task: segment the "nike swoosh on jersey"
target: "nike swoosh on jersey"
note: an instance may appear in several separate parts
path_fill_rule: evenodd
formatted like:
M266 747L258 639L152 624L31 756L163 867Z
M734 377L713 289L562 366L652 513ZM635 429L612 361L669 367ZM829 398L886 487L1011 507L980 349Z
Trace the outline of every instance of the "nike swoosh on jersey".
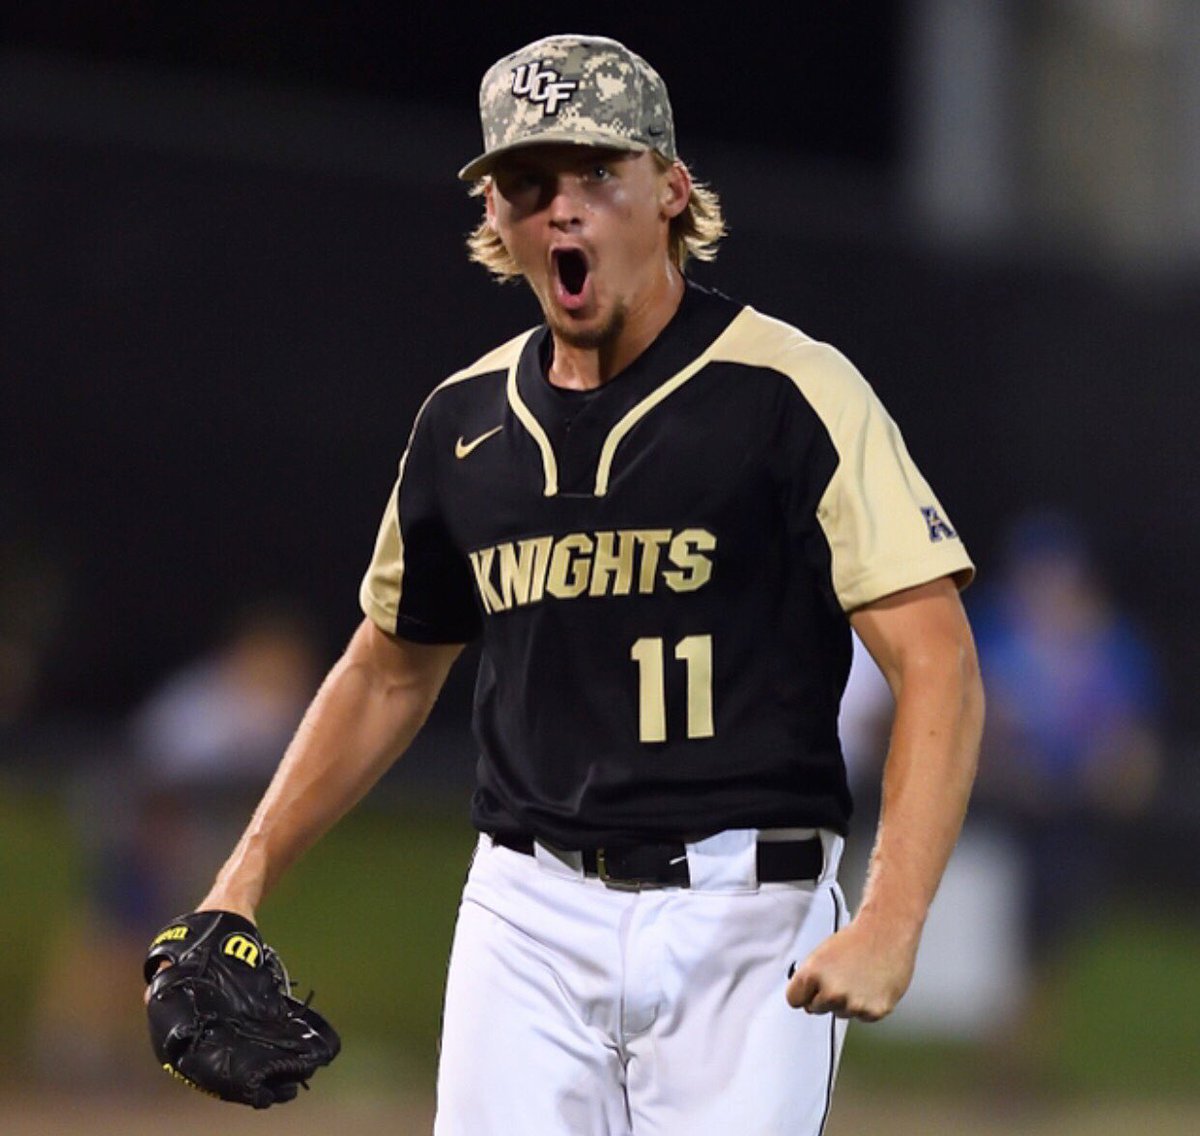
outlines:
M500 425L486 432L469 442L465 442L460 434L455 444L455 457L461 460L467 456L482 443L502 430L504 426Z

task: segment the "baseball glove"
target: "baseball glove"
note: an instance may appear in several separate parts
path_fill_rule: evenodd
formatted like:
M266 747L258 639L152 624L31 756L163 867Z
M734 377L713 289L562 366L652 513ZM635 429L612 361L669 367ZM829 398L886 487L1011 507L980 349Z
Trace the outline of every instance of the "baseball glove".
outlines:
M319 1067L329 1064L341 1049L338 1034L320 1014L291 995L291 982L277 953L264 943L253 923L235 913L206 910L178 917L165 927L152 941L143 972L150 986L147 1003L152 1047L164 1070L207 1095L261 1109L293 1099Z

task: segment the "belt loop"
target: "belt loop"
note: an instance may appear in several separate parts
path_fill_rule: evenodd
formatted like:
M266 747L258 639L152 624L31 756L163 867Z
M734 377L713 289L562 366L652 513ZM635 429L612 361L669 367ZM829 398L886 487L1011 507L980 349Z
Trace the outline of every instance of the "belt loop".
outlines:
M552 874L574 878L582 878L584 874L581 852L556 849L534 840L533 852L534 858L540 868Z
M844 838L832 830L822 828L818 833L821 839L824 855L824 867L819 882L824 883L836 881L845 844Z
M718 890L725 891L754 890L757 886L756 852L757 846L757 829L730 829L696 842L686 844L691 889L696 890Z

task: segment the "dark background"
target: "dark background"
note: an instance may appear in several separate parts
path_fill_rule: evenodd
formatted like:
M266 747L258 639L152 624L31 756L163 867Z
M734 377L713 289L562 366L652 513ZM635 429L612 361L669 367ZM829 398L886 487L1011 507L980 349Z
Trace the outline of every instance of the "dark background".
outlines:
M326 91L359 91L386 98L440 103L470 112L483 71L498 57L544 35L571 32L615 35L652 62L667 78L672 100L691 132L881 165L896 156L896 87L902 4L889 0L833 6L749 4L714 16L684 7L619 2L552 13L535 5L469 4L408 5L389 0L324 4L230 0L183 5L166 0L87 3L52 0L7 14L9 42L68 52L87 59L137 61L193 74L219 72Z
M753 7L705 21L680 8L606 6L604 18L549 19L492 5L409 11L385 2L339 5L126 3L34 5L4 14L7 106L0 130L0 360L4 391L0 517L8 543L59 574L62 614L35 697L38 714L98 719L123 714L165 670L207 646L233 611L260 596L286 595L313 612L331 654L357 622L356 588L415 408L435 382L538 317L521 287L493 285L461 252L477 211L453 172L479 149L474 100L480 74L496 57L549 30L605 30L651 58L671 86L682 153L722 194L732 233L716 265L695 275L842 348L875 383L988 579L1008 520L1034 504L1060 505L1083 519L1118 595L1164 652L1172 729L1181 746L1200 728L1191 567L1200 551L1196 456L1199 275L1126 275L1020 238L986 247L940 245L910 223L902 200L904 5L802 6L790 15L758 15Z

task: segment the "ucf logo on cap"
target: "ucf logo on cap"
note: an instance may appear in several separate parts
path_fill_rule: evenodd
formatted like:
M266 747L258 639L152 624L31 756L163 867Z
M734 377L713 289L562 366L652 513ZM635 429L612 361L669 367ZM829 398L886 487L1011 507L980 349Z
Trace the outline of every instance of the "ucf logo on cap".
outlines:
M568 101L579 85L577 81L563 78L554 69L539 62L521 64L513 70L511 91L514 96L525 98L534 103L542 105L544 114L553 116L557 114L560 102Z
M479 104L485 151L458 172L468 182L490 173L497 160L513 150L538 142L605 147L635 153L655 150L669 161L676 158L673 119L665 83L644 59L617 41L605 37L567 35L545 37L500 59L486 72L480 87Z

